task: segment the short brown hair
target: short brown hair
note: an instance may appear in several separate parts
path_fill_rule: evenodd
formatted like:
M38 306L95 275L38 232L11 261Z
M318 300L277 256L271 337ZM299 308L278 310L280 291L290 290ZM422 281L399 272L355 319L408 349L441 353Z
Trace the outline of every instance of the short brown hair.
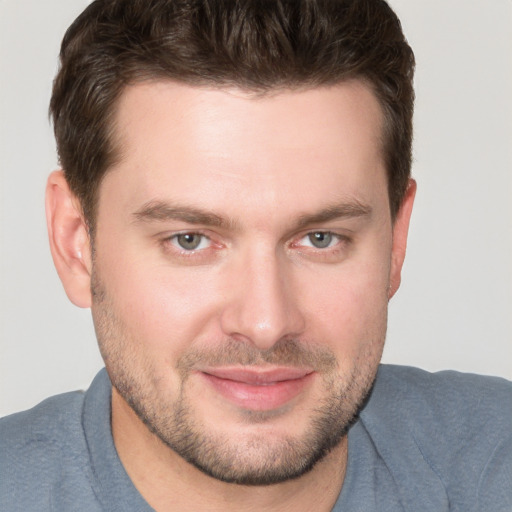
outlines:
M353 78L361 79L370 84L383 110L385 122L383 140L391 214L393 219L401 204L410 175L412 134L414 56L402 32L398 18L384 0L94 0L68 29L62 43L60 57L61 66L55 80L50 106L61 164L71 189L80 200L84 215L93 231L98 188L105 173L117 158L113 124L116 103L125 86L149 79L168 79L198 86L233 86L262 93L279 88L311 87L334 84Z

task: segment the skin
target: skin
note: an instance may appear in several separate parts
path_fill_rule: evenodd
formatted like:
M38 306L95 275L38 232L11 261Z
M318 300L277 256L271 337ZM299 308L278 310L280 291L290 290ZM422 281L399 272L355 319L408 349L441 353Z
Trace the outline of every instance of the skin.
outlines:
M415 186L412 180L397 218L392 222L380 141L382 114L375 96L364 84L354 81L334 86L254 97L243 91L198 88L167 82L154 82L128 87L120 100L116 122L123 157L101 182L93 256L79 206L59 171L49 176L47 206L50 240L55 263L70 299L79 306L91 307L100 348L114 386L112 400L112 430L119 456L136 487L155 510L331 510L341 489L346 467L347 441L342 432L371 388L384 345L388 302L399 286ZM307 473L266 486L260 475L292 466L319 440L311 433L313 422L333 411L329 430L338 432L334 447ZM225 465L202 460L203 470L183 459L176 411L181 411L185 427ZM250 374L251 384L210 376L218 370ZM301 374L284 377L286 392L268 374L289 371ZM254 385L260 377L266 386Z

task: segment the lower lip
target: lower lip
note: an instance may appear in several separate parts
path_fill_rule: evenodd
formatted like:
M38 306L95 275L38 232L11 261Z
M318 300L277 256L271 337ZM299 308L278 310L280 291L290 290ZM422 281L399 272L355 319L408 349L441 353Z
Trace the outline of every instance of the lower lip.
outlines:
M205 373L200 373L216 391L229 401L239 407L250 410L257 411L268 411L277 409L287 404L301 393L309 382L313 377L312 373L306 375L300 378L275 382L264 385L255 385L237 381L221 378Z

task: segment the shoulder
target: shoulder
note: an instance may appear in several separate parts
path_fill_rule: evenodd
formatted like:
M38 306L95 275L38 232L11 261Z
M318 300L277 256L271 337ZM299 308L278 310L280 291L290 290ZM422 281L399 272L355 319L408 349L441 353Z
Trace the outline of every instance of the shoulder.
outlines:
M5 417L0 420L0 508L10 506L9 510L44 510L52 508L53 490L62 481L64 474L68 469L70 459L85 462L87 450L81 422L81 418L84 396L84 392L71 392L47 399L32 409Z
M28 451L31 455L34 449L43 446L48 450L53 446L60 448L63 439L62 435L65 431L68 437L75 435L79 429L84 392L76 391L55 396L45 400L33 408L29 410L13 414L0 419L0 447L2 456L14 452L18 453Z
M371 398L361 416L361 420L390 465L399 468L405 451L411 463L424 465L443 486L450 502L463 504L461 510L510 510L512 506L512 383L504 379L449 371L431 373L415 368L381 365Z
M480 409L501 409L505 402L512 403L512 383L502 378L450 371L444 371L433 373L416 368L392 365L380 365L375 385L377 389L385 390L386 395L400 396L414 402L418 402L432 407L440 412L451 407L465 407L471 404Z
M498 435L510 433L512 425L512 383L502 378L448 371L433 373L415 368L381 364L375 384L374 394L381 406L396 408L402 417L413 424L420 423L427 429L441 428L447 437L451 432L456 436L478 432L490 434L494 432Z

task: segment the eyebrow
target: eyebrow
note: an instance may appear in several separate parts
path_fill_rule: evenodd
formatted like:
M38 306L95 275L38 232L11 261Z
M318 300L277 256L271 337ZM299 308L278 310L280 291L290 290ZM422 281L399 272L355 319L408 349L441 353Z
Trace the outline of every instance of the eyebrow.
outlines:
M324 223L329 221L347 218L370 217L372 213L372 208L358 201L353 200L351 201L329 206L315 213L309 214L304 214L299 217L296 227L297 229L301 229L311 225Z
M236 220L228 219L210 211L188 206L180 205L175 205L162 201L149 201L133 214L136 222L168 221L172 220L176 220L192 224L235 229L239 225ZM295 225L295 229L302 229L310 225L323 223L334 220L346 218L368 217L371 216L372 208L358 201L353 200L329 206L315 213L300 215Z
M205 210L188 206L173 205L162 201L149 201L133 214L137 222L142 222L178 220L191 224L206 225L214 227L223 227L232 226L234 223L215 213Z

